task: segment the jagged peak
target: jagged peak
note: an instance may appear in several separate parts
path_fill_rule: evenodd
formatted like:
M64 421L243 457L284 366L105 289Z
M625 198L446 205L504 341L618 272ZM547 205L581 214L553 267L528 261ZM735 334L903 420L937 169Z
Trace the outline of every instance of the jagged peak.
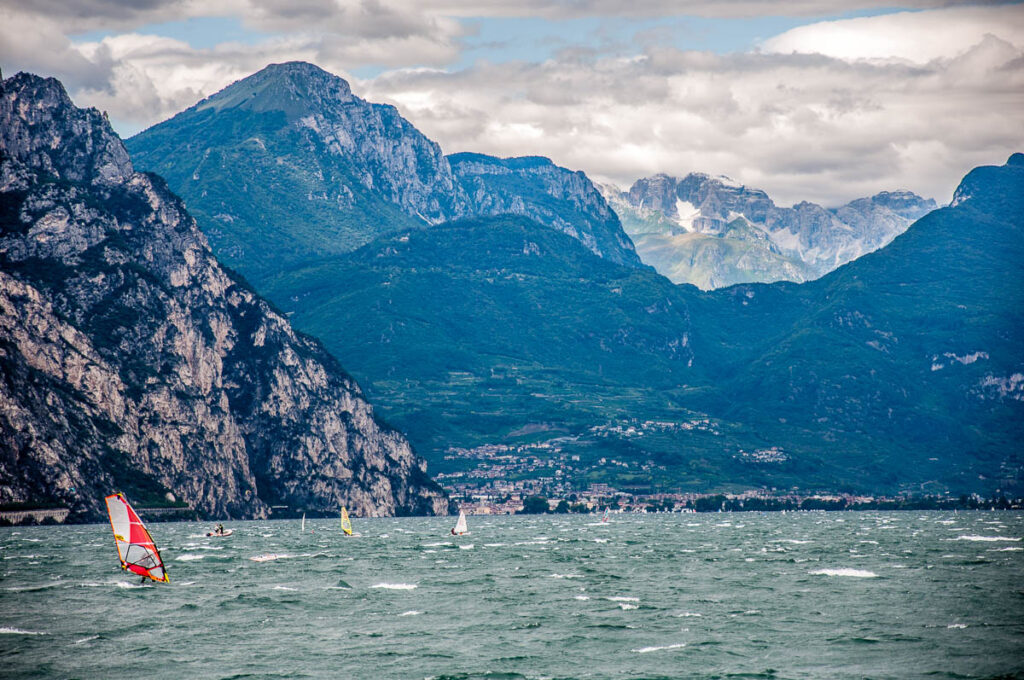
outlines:
M22 72L0 83L0 150L11 159L32 169L63 180L108 185L122 184L135 173L124 144L112 129L106 115L94 108L79 108L74 104L59 80Z

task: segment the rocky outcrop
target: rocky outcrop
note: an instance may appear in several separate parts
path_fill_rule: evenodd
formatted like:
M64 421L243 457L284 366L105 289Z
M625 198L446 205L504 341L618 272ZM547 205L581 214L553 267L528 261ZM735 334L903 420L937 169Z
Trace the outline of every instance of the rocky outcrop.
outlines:
M468 199L468 213L476 216L521 215L573 237L597 255L619 264L638 267L641 263L617 216L610 208L595 186L583 172L567 170L542 157L498 158L481 154L461 153L447 157Z
M765 192L743 186L726 177L692 173L681 179L662 174L639 180L626 192L603 186L603 193L618 215L644 261L679 283L693 283L703 288L714 288L737 283L812 280L883 246L907 229L914 221L937 207L934 201L908 192L883 192L869 198L858 199L834 210L803 201L790 208L777 207Z
M77 519L96 519L102 512L102 496L120 488L143 506L173 496L208 516L266 517L271 505L285 505L290 511L333 512L342 504L361 516L447 513L448 502L402 435L377 420L357 385L317 341L294 332L287 320L237 276L220 266L182 202L154 175L136 173L123 146L99 112L75 108L58 82L20 73L2 83L0 101L0 502L48 501L66 504Z

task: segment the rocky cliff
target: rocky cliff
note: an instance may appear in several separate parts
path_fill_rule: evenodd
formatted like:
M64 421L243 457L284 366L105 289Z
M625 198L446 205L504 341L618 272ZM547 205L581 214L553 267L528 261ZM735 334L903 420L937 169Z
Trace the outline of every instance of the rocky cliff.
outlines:
M747 282L802 281L815 279L850 261L888 244L914 221L937 207L934 201L908 192L884 192L869 198L858 199L833 210L805 201L788 208L778 207L764 191L743 186L726 177L692 173L681 179L662 174L639 180L626 192L607 186L601 189L633 240L641 258L677 283L692 283L706 289Z
M377 420L357 385L317 342L294 331L287 320L237 276L219 265L195 222L158 176L136 173L125 149L100 112L75 108L58 81L20 73L0 85L0 441L0 502L49 501L68 505L77 519L95 519L102 514L102 496L120 488L141 505L163 501L170 494L208 516L266 517L271 505L286 505L290 511L333 512L342 504L361 516L447 512L448 502L402 435Z
M468 199L468 213L477 216L521 215L562 232L581 242L591 252L616 263L634 267L640 266L640 261L616 214L612 211L596 187L584 173L567 170L542 157L498 158L481 154L461 153L448 156L452 169Z

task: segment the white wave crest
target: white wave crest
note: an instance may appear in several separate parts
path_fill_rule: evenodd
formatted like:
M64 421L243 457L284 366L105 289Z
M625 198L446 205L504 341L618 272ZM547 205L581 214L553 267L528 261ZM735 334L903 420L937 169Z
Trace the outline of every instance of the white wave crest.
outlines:
M987 536L973 535L961 535L956 540L979 542L997 542L1002 541L1017 542L1021 541L1021 538L1017 537Z
M397 615L401 617L409 616L413 616L420 615L422 612L414 610L408 610L410 611L403 612Z
M632 652L639 653L647 653L659 651L672 650L682 648L686 646L686 643L671 644L673 645L655 646L645 647L631 650Z
M812 575L843 576L862 578L876 578L878 575L872 571L848 568L827 568L808 572Z
M0 634L17 635L27 635L31 636L46 635L49 633L36 631L29 631L13 627L0 627Z
M639 598L635 597L627 596L614 596L605 598L610 601L617 602L639 602Z
M175 561L191 561L202 560L206 556L191 553L187 553L179 556L175 558Z
M398 590L412 590L417 588L418 584L394 583L396 584L388 583L379 583L371 586L371 588L379 589Z

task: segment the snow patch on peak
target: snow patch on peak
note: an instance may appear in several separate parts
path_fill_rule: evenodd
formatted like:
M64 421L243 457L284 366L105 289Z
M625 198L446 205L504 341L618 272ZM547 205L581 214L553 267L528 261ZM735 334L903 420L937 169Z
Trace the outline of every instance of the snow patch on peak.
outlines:
M676 216L672 219L688 232L694 232L695 228L693 223L695 218L699 217L701 213L700 209L695 206L691 203L677 198L676 203Z

